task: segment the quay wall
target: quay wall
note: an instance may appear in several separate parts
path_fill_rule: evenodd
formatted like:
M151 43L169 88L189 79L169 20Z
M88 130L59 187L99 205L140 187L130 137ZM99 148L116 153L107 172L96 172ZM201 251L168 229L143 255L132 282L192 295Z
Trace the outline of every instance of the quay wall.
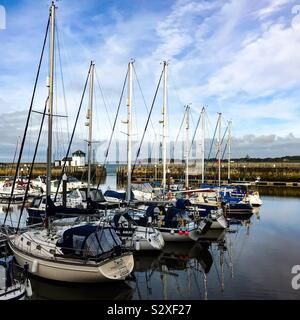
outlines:
M65 173L69 176L73 176L81 180L85 180L87 178L88 166L65 166ZM6 163L2 163L0 166L0 176L14 176L16 169L16 164ZM96 176L97 178L101 178L106 176L106 168L100 165L92 165L91 172L92 176ZM33 178L34 178L40 175L46 175L46 163L36 163L33 168ZM19 176L27 176L29 172L31 163L21 163L19 171ZM61 173L62 167L58 166L56 167L52 167L52 170L51 170L53 178L58 178Z
M231 181L254 181L259 177L262 184L266 186L270 185L279 186L281 182L283 187L287 182L289 186L294 187L300 186L300 163L287 163L283 162L279 163L259 162L236 162L230 163L231 173ZM144 164L136 166L131 180L134 182L161 181L162 179L162 165ZM184 182L185 176L185 168L184 164L168 164L169 173L167 175L167 179L171 178L174 183ZM205 164L205 182L212 182L218 180L218 168L216 162L210 162ZM189 167L189 182L197 184L201 183L201 166L198 164L191 164ZM117 169L117 181L119 184L126 183L127 175L127 166L119 166ZM221 179L227 182L228 176L228 163L224 162L221 166Z

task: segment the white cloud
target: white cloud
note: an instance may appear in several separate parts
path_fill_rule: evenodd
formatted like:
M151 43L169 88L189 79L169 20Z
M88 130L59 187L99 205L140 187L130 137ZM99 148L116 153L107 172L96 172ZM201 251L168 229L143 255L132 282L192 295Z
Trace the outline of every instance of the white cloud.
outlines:
M293 0L269 0L267 6L264 7L260 9L257 13L258 16L261 20L266 18L275 13L281 10L283 6L289 5L295 1Z
M199 111L202 105L207 105L211 115L222 110L224 117L233 119L235 134L240 136L254 132L258 135L285 135L292 131L296 136L300 134L297 121L300 97L298 93L300 62L297 55L300 50L299 17L297 10L287 12L289 5L288 1L263 1L254 3L246 0L219 0L207 1L181 0L162 10L142 8L129 14L119 9L115 3L106 6L95 1L83 2L59 3L58 15L62 61L71 126L79 101L90 59L95 60L103 91L109 106L109 117L113 120L128 62L132 58L136 59L136 69L149 108L161 69L160 61L170 59L169 96L169 135L171 139L177 135L183 111L183 104L192 102L192 109ZM5 44L0 55L0 112L7 112L8 106L12 110L27 110L29 103L48 11L46 3L31 6L32 1L27 0L10 13L10 28L0 35ZM140 135L146 121L147 116L138 86L135 81L134 89L135 134ZM110 133L110 128L99 92L96 105L100 107L95 130L96 140L106 139ZM41 110L46 95L44 81L48 69L45 62L35 106ZM158 123L162 99L160 91L153 113L152 121L158 135L160 131ZM116 136L123 138L124 125L119 122ZM64 105L61 88L56 102L59 107ZM125 99L122 104L120 119L126 117ZM150 140L153 133L149 127L146 139ZM95 4L99 5L98 11L94 11Z
M252 98L267 96L294 88L299 85L300 75L298 71L300 67L300 61L298 58L298 53L300 49L300 36L298 31L293 26L285 27L279 24L274 24L257 39L249 43L241 50L237 52L232 62L224 66L209 80L208 85L209 93L218 95L223 98L235 96L240 93L244 93Z

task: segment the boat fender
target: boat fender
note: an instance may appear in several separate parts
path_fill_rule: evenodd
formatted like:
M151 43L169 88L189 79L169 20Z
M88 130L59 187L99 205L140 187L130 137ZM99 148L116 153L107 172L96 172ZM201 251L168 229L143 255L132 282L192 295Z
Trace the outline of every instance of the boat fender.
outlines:
M174 235L175 232L173 228L170 232L172 236L173 235Z
M32 273L36 273L37 271L38 265L38 261L36 260L34 260L32 264L31 271Z
M138 251L140 250L140 242L141 241L137 240L135 242L135 250Z
M151 224L152 222L152 217L150 215L148 218L148 224Z
M32 295L32 288L31 283L29 279L26 279L25 284L26 295L27 297L31 297Z

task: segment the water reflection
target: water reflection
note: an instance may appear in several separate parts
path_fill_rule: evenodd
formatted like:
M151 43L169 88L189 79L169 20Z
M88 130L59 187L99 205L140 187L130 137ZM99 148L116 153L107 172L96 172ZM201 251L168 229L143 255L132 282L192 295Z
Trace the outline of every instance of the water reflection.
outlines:
M105 284L91 284L87 285L77 284L61 283L35 277L30 277L31 282L33 291L33 295L32 299L45 300L131 300L133 295L133 289L125 282Z
M231 217L228 231L211 230L204 236L198 237L197 242L185 243L167 243L163 251L155 254L141 254L135 255L135 266L132 279L121 283L97 285L72 285L65 283L56 283L32 277L33 299L171 299L193 300L208 299L300 299L299 292L291 287L291 266L300 264L300 227L300 199L291 197L263 196L263 207L254 209L252 216ZM7 222L17 222L19 215L19 206L14 205ZM5 214L0 205L0 221L4 220Z
M22 205L20 204L11 204L9 210L8 209L8 205L6 204L0 204L0 225L4 222L6 214L7 214L6 224L13 227L17 227L20 215L20 213ZM23 214L20 220L20 225L21 227L26 225L27 213L26 209L24 208Z
M246 230L245 235L250 236L251 219L230 219L230 230L210 230L204 235L198 237L197 242L176 243L168 242L162 251L157 253L140 253L135 255L135 265L132 279L119 283L86 285L55 282L35 277L31 277L33 292L33 299L87 299L92 300L115 299L123 299L127 300L138 299L208 299L214 298L217 291L223 293L225 289L225 276L230 274L229 280L234 279L233 265L234 245L241 243L236 237L241 230Z
M221 261L220 268L221 266L220 274L225 275L222 270L224 263L222 256L226 250L226 241L225 237L226 233L224 230L210 230L205 238L203 235L198 242L184 243L167 243L161 253L156 255L139 255L135 257L135 266L134 270L135 280L135 299L208 299L208 275L211 271L213 266L216 267L217 263L216 258L213 254L214 248L220 252ZM224 280L219 284L224 287Z
M254 207L256 208L252 208L254 209L252 210L254 215L255 215L257 221L260 221L260 208L258 207Z

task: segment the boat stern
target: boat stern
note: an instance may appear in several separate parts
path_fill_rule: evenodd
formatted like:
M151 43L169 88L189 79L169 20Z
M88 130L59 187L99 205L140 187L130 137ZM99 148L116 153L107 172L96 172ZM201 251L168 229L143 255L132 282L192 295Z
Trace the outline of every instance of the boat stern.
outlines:
M111 259L107 262L98 267L100 273L107 279L110 280L125 280L126 277L130 275L130 274L133 270L134 265L134 261L133 254L131 253L127 253L113 259Z

